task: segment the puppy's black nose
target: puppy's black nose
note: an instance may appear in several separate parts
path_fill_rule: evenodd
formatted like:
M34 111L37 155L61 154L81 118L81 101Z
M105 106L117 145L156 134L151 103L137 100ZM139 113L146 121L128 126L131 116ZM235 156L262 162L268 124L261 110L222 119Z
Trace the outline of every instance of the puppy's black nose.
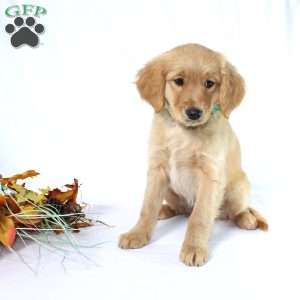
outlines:
M201 112L203 111L197 108L191 107L192 108L188 108L185 112L186 112L186 114L190 120L196 120L200 119L200 116L201 118L203 112Z

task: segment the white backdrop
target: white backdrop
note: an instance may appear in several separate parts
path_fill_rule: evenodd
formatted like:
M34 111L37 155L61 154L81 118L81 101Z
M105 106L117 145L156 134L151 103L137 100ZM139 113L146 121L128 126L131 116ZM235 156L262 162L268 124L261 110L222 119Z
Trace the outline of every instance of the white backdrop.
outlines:
M234 299L243 293L243 299L284 295L289 299L297 299L295 269L299 264L299 200L298 185L300 160L299 133L299 100L300 6L299 1L237 1L232 0L196 1L141 1L93 0L79 1L45 0L25 2L0 0L0 68L1 124L0 173L7 175L29 169L37 169L42 175L35 182L36 186L64 184L77 177L82 183L82 200L99 205L102 219L117 226L110 230L93 230L93 235L108 242L95 257L102 267L87 270L77 267L67 277L59 267L52 269L55 259L44 262L47 281L40 277L31 281L30 272L17 260L8 255L0 257L1 293L12 295L18 292L16 286L24 285L23 290L30 291L33 284L40 284L41 289L47 288L47 283L50 279L61 296L49 292L44 297L48 299L63 299L63 292L69 289L74 299L95 295L108 299L116 298L133 299L160 299L165 295L193 295L209 299L218 297ZM158 235L150 245L144 249L130 252L117 249L116 244L118 234L127 229L135 222L142 200L147 164L147 143L153 109L140 100L133 83L138 69L152 57L177 45L190 42L197 42L224 53L246 79L247 94L243 103L232 115L231 122L239 137L242 146L244 167L248 172L253 188L251 202L265 214L270 223L270 233L242 232L226 224L218 224L212 240L212 259L204 268L192 269L182 266L178 259L186 221L180 218L168 221L158 228ZM35 49L25 46L16 49L11 46L4 26L14 20L5 16L4 11L8 6L23 3L40 5L47 9L47 14L38 20L45 26L45 33L40 35L41 45ZM36 295L28 294L33 300Z

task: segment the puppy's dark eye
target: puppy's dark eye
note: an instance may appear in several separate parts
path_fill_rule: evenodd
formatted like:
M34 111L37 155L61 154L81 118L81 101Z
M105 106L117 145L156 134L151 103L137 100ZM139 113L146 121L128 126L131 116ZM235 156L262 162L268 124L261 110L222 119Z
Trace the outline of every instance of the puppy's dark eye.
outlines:
M210 88L216 83L210 80L207 80L204 82L204 86L209 89Z
M184 84L184 79L182 78L176 78L174 81L177 86L183 86Z

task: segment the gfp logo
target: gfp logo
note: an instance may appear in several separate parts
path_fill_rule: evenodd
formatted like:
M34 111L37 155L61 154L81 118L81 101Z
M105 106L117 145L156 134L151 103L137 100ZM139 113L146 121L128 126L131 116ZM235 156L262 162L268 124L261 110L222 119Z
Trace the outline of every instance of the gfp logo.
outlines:
M22 5L14 5L9 7L5 10L5 14L7 17L14 18L13 23L7 24L5 28L6 32L11 35L11 43L13 47L18 47L25 44L32 47L36 47L39 43L39 35L45 31L44 25L40 24L36 19L39 18L47 13L46 9L40 6L24 4Z

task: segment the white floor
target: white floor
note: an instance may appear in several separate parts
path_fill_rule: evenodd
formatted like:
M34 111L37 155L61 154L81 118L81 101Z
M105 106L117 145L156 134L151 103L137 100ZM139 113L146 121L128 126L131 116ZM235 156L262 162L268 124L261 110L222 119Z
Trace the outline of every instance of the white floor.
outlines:
M267 216L270 226L269 232L239 230L228 222L217 221L210 244L211 256L209 262L204 266L199 268L187 267L179 261L178 256L186 225L186 218L178 217L160 222L149 245L139 250L122 250L117 247L118 235L129 228L135 221L139 207L139 203L124 206L107 204L90 208L101 219L115 227L96 226L75 235L80 244L90 245L100 242L104 243L96 248L87 249L81 248L82 255L72 251L63 261L59 251L52 253L44 249L40 254L37 246L30 245L25 248L21 247L17 250L38 274L34 274L15 254L1 252L1 296L13 299L80 299L177 299L191 297L207 299L299 299L300 294L296 274L299 270L299 246L296 241L299 236L295 222L298 211L286 213L273 204L280 203L284 197L291 195L281 188L272 191L267 186L263 189L254 190L252 204Z

